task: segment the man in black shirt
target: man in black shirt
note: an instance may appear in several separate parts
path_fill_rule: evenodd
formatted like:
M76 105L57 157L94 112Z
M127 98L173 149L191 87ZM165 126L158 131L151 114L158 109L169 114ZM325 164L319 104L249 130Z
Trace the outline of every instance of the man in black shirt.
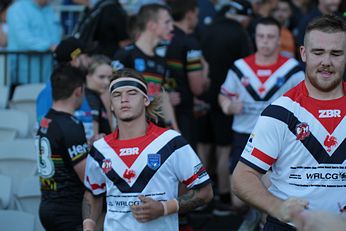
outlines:
M84 179L85 162L88 151L88 146L83 125L73 114L75 110L79 108L83 100L85 78L79 69L68 65L61 65L56 68L53 73L51 79L52 85L53 105L45 117L40 122L40 126L38 130L36 143L38 152L39 163L38 163L42 195L39 213L41 222L46 230L50 231L77 230L81 230L82 220L81 208L84 191L84 187L82 183Z
M208 86L209 80L203 76L202 53L199 43L192 35L198 21L198 6L196 0L176 0L167 2L171 8L174 21L173 37L168 46L166 55L167 65L169 72L169 77L168 82L170 86L170 91L171 101L174 107L178 126L182 134L195 149L197 140L196 135L197 134L193 112L193 101L194 97L202 94Z

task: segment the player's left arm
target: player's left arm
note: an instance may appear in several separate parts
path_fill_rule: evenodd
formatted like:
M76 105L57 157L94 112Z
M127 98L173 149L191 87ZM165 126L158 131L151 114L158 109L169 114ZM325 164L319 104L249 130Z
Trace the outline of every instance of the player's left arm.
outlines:
M192 189L188 191L187 192L187 193L179 197L178 198L179 208L179 212L183 213L186 212L190 211L206 204L212 200L213 196L213 192L212 187L210 183L209 183L198 189Z

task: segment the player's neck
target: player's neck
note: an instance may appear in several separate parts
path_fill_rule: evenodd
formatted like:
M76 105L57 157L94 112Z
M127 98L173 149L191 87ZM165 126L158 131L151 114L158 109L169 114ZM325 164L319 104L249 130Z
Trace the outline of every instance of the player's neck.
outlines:
M139 37L135 43L138 48L144 53L149 56L153 56L154 54L154 49L158 43L159 41L159 39L147 32L143 32Z
M61 100L57 101L53 101L53 103L52 107L55 111L66 112L64 113L74 114L74 113L76 109L75 105L67 100Z
M267 66L275 64L278 61L279 53L278 51L273 54L274 55L269 56L265 56L261 54L258 51L255 55L255 63L260 66Z
M340 98L345 95L342 81L337 87L330 91L326 92L321 91L314 87L306 77L305 83L310 97L319 100L332 100Z
M145 116L143 120L143 118L135 120L128 122L123 121L119 121L118 126L119 132L118 139L121 140L126 140L135 138L140 137L145 135L147 131L148 124L145 119Z

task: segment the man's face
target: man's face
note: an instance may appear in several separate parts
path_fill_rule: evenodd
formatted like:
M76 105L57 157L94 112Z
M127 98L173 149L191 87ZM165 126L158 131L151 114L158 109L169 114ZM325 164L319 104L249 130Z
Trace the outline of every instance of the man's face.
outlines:
M345 69L346 62L346 58L345 54L346 50L346 32L328 33L316 30L314 30L306 35L305 46L300 48L302 59L306 64L306 74L307 80L317 92L328 92L333 90L338 87L342 80Z
M319 2L320 8L321 8L329 14L337 12L339 6L341 2L341 0L319 0Z
M258 24L256 27L256 39L257 53L258 53L263 56L269 57L273 55L277 50L279 48L280 40L280 32L278 27L274 25L268 25Z
M154 32L158 37L160 39L165 40L169 40L171 37L171 33L173 29L173 21L170 15L167 10L160 10L158 13L157 19L153 24Z
M276 18L282 25L288 20L291 15L291 10L290 6L288 2L283 2L279 1L273 13L274 18Z
M128 122L132 121L145 116L145 106L148 106L149 102L136 88L130 87L126 87L115 91L111 94L111 104L112 110L115 116L119 121Z

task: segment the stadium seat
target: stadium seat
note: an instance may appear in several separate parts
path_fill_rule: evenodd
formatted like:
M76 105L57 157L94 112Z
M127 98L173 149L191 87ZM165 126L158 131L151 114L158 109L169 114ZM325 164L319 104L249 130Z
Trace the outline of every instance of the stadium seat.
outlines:
M15 88L13 96L10 102L9 103L9 108L14 109L28 113L29 117L30 135L33 135L36 125L36 99L41 90L44 88L44 84L27 84L23 85L20 85Z
M0 175L0 186L1 184L0 191L0 209L7 209L9 206L11 201L12 195L12 185L11 178L8 176L4 175Z
M0 218L1 230L8 231L34 231L34 216L30 214L24 212L11 210L0 210Z
M41 196L39 177L37 176L30 176L22 179L21 183L17 189L16 192L14 192L16 208L20 211L26 212L31 214L35 216L35 231L39 231L44 230L39 219L39 207Z
M9 109L0 109L0 140L3 141L13 140L15 138L24 138L28 137L29 129L29 118L27 114L23 112L15 110Z
M9 86L0 85L0 109L4 109L7 108L8 104L9 96L10 89Z
M34 139L18 139L6 142L0 142L0 174L6 175L11 177L12 181L13 189L15 191L21 183L21 180L25 177L30 176L34 176L37 172L37 160L35 148L35 144Z

